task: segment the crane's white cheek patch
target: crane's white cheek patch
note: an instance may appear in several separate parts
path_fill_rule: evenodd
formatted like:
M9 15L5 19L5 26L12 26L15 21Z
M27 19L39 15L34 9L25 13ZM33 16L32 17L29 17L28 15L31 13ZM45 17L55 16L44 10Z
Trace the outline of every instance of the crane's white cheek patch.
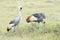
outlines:
M37 18L33 16L31 16L30 21L37 20Z

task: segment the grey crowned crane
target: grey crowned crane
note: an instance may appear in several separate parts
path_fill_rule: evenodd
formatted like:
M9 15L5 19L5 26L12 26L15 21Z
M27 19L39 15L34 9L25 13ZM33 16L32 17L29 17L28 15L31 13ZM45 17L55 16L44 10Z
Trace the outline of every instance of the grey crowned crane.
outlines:
M32 22L39 22L37 23L43 22L45 25L45 21L44 20L42 20L46 18L44 14L42 13L37 13L33 14L27 17L26 21L27 23Z
M17 17L9 22L9 27L7 27L7 31L9 32L11 30L15 31L15 27L18 25L21 20L22 16L21 18L21 13L22 7L19 7L19 12Z

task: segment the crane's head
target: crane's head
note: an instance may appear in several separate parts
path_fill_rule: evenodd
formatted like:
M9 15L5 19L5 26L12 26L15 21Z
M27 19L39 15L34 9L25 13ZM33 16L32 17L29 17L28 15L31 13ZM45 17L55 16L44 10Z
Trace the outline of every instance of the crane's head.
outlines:
M27 23L31 22L30 21L30 17L32 16L28 16L26 20Z
M22 9L22 6L18 6L18 8L21 12Z

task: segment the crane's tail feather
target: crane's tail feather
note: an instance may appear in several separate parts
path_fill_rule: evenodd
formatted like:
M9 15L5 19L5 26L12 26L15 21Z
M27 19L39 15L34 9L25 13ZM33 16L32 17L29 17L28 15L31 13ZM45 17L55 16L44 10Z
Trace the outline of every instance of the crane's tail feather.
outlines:
M10 30L15 32L15 27L8 28L7 26L7 32L11 31Z
M7 26L7 29L8 33L11 29L12 28L8 28Z
M8 33L12 28L13 28L14 24L10 24L7 28Z

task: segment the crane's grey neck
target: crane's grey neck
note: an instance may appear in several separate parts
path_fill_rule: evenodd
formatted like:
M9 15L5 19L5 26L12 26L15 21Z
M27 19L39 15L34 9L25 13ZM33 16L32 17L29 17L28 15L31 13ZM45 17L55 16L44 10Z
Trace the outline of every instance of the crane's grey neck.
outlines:
M18 18L22 19L21 12L22 11L22 7L19 8Z
M21 17L21 11L19 11L18 16Z
M20 10L18 14L18 19L22 19L21 12Z

